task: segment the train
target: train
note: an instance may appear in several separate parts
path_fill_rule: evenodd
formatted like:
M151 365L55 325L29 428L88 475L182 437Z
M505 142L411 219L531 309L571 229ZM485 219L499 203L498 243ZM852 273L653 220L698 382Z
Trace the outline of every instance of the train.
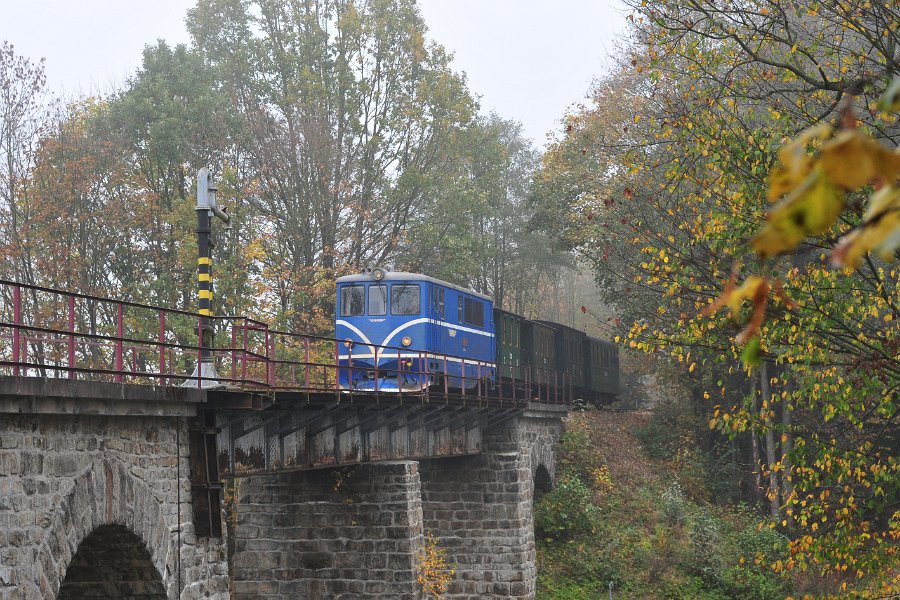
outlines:
M610 403L619 394L619 359L617 346L570 327L548 321L532 320L494 306L491 297L426 275L375 268L362 273L340 277L336 282L335 337L337 341L338 386L345 391L396 392L423 392L430 389L463 394L476 392L480 395L567 403L580 400L598 405Z

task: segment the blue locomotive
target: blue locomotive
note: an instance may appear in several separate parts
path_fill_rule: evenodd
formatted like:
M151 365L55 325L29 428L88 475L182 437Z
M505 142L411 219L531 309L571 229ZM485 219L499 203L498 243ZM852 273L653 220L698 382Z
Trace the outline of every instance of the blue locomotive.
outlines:
M335 336L339 341L338 357L340 386L345 389L391 392L423 390L430 386L444 386L455 389L468 389L496 379L496 352L492 300L486 296L424 275L374 269L368 273L338 278Z
M491 298L470 290L420 274L387 271L379 268L361 274L342 277L337 280L335 336L338 340L338 383L342 389L381 392L422 391L429 388L462 391L478 387L483 393L557 401L570 401L576 396L598 404L612 402L619 390L618 349L613 343L587 336L570 327L544 321L532 321L494 307ZM560 389L573 396L567 399L559 398Z

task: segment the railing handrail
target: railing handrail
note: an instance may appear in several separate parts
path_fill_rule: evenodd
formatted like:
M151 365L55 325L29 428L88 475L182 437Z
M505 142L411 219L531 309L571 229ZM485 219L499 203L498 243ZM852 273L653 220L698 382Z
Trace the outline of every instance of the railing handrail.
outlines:
M473 357L439 353L428 349L352 341L322 335L273 329L266 322L241 315L204 316L199 313L0 279L0 287L12 288L13 322L0 319L0 338L13 340L11 356L0 354L0 367L11 368L16 375L50 371L68 373L72 380L93 373L100 379L111 376L118 382L136 378L159 381L161 385L182 381L201 382L210 380L255 390L362 391L340 387L345 376L350 383L354 371L371 369L395 375L399 382L401 373L417 381L416 385L432 385L432 390L422 389L423 394L435 393L435 375L443 375L443 396L453 398L523 402L533 400L570 404L574 393L574 373L560 372L551 367L497 362ZM167 315L216 321L232 334L217 338L225 342L212 345L219 365L230 363L231 373L208 377L199 372L193 375L175 372L200 359L201 347L197 331L189 332L179 320L167 321ZM109 333L94 333L95 323L87 324L82 316L76 323L74 312L77 299L104 305L100 331L113 330ZM364 348L377 365L354 365L354 348ZM59 297L33 302L21 292L28 290ZM512 398L503 398L497 388L511 383ZM155 314L132 314L125 319L126 307ZM68 299L68 309L57 310L55 302ZM448 362L459 362L459 374L452 374ZM518 373L520 378L503 380L500 373ZM391 369L380 366L395 359L399 364ZM444 371L433 367L433 361L443 362ZM450 379L458 382L459 388L447 387Z

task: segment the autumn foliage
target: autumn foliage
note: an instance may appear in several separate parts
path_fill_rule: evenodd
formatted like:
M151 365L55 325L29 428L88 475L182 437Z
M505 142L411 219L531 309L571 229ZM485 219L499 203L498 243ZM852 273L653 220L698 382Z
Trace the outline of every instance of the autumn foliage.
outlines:
M712 3L701 0L633 2L631 42L619 52L617 72L596 82L588 102L572 111L544 159L535 184L536 225L555 232L560 243L591 264L605 300L616 306L626 326L618 335L623 345L681 365L694 408L711 427L703 444L712 453L736 450L747 465L745 494L765 508L765 527L774 527L791 539L787 552L769 565L780 572L822 574L819 585L801 576L796 593L850 592L876 597L898 592L897 554L900 543L900 470L896 396L900 385L900 353L896 250L899 241L896 185L898 173L897 72L898 14L885 4L861 2L817 3L807 6L765 1Z

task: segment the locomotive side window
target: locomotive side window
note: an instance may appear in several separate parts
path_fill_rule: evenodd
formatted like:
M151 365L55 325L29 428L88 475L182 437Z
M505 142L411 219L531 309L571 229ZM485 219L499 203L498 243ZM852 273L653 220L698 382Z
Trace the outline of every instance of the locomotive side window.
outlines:
M470 298L464 298L464 319L465 323L478 327L484 327L484 305L480 302Z
M386 314L387 306L387 287L384 285L371 285L369 288L368 313L371 316L380 316Z
M445 317L444 288L433 285L430 288L431 304L432 310L437 316L442 321Z
M391 290L391 313L394 315L417 315L420 311L420 300L419 285L402 285L394 284Z
M363 315L365 310L365 288L361 285L345 286L341 292L341 316L356 316Z

